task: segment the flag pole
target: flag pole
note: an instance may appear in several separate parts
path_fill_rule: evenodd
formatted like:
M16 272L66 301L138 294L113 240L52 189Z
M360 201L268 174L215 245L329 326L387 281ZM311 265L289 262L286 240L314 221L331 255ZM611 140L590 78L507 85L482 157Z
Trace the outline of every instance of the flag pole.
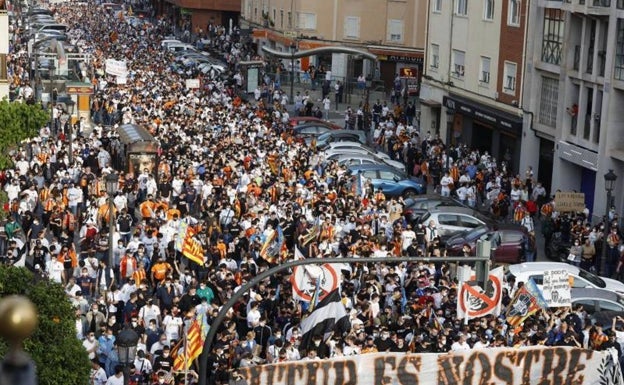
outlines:
M188 385L188 352L187 354L188 348L188 335L189 325L185 325L184 338L184 345L185 349L184 354L184 385Z

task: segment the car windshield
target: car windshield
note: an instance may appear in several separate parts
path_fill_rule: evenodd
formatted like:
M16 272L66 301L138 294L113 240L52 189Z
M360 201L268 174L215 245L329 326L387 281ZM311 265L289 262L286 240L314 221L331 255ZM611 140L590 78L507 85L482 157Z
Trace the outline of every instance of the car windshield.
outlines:
M599 288L605 288L606 286L606 282L600 277L583 269L579 269L579 276L584 279L588 281L594 285Z

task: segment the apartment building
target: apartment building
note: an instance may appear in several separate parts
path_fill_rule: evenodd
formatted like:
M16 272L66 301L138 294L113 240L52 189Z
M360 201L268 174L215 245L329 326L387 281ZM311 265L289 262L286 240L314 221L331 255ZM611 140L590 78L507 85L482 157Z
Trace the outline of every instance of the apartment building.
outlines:
M241 16L245 25L253 29L253 37L260 47L264 45L281 51L300 50L329 46L347 46L366 50L378 56L378 63L374 64L369 61L343 54L320 55L302 59L298 69L305 70L311 65L329 67L334 78L352 78L363 74L373 79L382 79L388 88L403 68L409 68L420 76L424 59L425 32L427 12L427 2L419 0L317 0L313 1L295 0L243 0Z
M552 180L552 190L584 192L586 204L596 218L605 214L607 204L604 177L611 168L618 177L615 187L613 203L620 213L624 203L624 115L621 111L624 107L624 0L580 0L538 1L532 0L529 11L529 32L525 81L524 108L534 112L532 132L527 133L523 150L527 158L536 160L540 178Z
M429 0L426 52L423 83L420 96L421 110L421 132L437 134L448 143L463 144L486 151L499 161L505 160L514 172L523 174L530 160L523 157L524 138L530 133L531 114L523 111L524 77L527 25L528 0Z
M172 15L175 22L181 25L188 24L195 32L198 28L206 31L209 25L238 26L241 7L241 0L154 0L154 5L158 14Z

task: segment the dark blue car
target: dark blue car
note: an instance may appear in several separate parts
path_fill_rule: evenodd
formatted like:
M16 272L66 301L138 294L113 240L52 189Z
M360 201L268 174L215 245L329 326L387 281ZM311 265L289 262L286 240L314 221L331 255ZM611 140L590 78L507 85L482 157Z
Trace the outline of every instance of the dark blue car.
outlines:
M388 165L376 164L359 164L357 165L350 165L349 170L354 174L361 174L362 178L370 179L375 190L381 189L385 195L393 197L399 197L397 196L407 197L426 193L426 185L422 178L413 177L408 175L404 172Z

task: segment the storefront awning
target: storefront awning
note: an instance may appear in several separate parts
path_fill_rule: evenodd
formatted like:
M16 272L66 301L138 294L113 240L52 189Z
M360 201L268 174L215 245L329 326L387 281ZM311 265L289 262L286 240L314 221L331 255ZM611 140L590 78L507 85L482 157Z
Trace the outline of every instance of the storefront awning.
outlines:
M523 118L519 116L515 116L504 111L456 96L443 96L443 104L447 109L456 111L456 113L471 117L476 120L487 123L516 136L521 135L523 123Z

